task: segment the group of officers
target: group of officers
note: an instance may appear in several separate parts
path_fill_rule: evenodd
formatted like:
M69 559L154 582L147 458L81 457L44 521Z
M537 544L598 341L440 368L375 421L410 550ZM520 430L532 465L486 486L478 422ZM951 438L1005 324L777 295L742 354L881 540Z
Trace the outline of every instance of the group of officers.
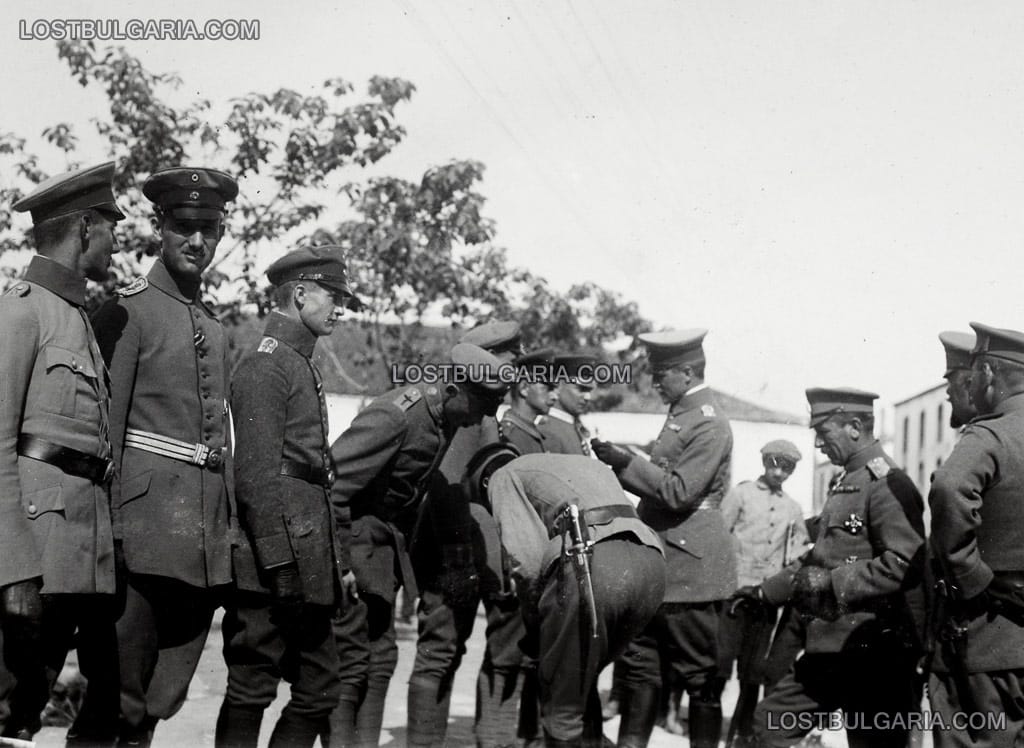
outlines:
M145 180L162 249L148 274L119 289L91 318L85 312L85 281L107 279L118 210L109 163L48 179L12 207L31 214L37 252L21 280L0 297L0 594L6 691L3 736L30 739L69 649L75 648L89 686L66 742L78 745L148 746L159 722L180 710L219 606L229 678L215 730L217 746L253 746L282 679L292 694L270 736L271 746L374 746L379 742L386 693L396 664L395 607L399 587L419 598L417 651L408 690L408 745L444 745L452 685L482 601L486 615L486 651L477 684L477 745L601 746L604 742L597 675L614 661L620 724L618 746L645 747L662 705L686 693L691 746L716 746L722 736L721 692L737 660L742 694L728 739L733 744L792 746L826 715L842 709L851 746L904 746L914 729L927 679L937 745L1013 745L1024 729L1024 533L1016 506L1024 490L1024 334L972 323L976 335L944 334L953 425L962 427L959 444L933 477L930 544L926 542L922 497L874 437L873 394L843 387L806 390L817 447L839 468L820 514L806 523L780 488L801 455L788 441L765 445L763 476L730 489L731 429L704 380L704 329L642 334L654 386L670 409L648 457L591 436L582 422L593 384L582 376L594 359L523 350L516 323L495 321L473 328L450 351L448 380L400 386L374 399L331 444L324 388L312 355L317 338L330 335L346 309L358 309L338 247L303 247L279 257L267 270L274 306L260 340L231 373L224 329L199 294L239 187L230 175L208 168L170 167Z

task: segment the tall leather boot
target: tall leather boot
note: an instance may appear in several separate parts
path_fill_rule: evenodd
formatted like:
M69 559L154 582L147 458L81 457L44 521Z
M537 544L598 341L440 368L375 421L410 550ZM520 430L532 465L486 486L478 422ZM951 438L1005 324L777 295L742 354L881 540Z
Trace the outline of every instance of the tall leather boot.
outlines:
M215 730L215 747L220 748L255 748L258 743L259 734L264 710L259 707L243 707L235 705L230 705L225 701L222 705L217 720Z
M617 747L622 748L646 748L656 719L659 706L659 688L651 685L635 686L625 694L626 699L622 705L621 718Z
M691 697L689 708L690 743L693 748L717 748L721 732L722 722L722 711L720 702L714 702L704 701Z

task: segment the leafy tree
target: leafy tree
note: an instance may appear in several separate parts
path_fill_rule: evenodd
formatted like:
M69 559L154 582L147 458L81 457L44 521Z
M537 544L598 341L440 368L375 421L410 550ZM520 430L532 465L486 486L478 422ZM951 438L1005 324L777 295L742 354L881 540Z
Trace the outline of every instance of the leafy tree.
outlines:
M94 303L109 293L113 285L140 274L142 259L160 250L148 222L153 212L140 187L152 172L172 165L197 164L223 169L239 179L241 190L227 217L227 232L205 282L226 323L237 323L251 308L266 310L266 284L255 268L258 251L298 245L301 241L344 245L358 291L368 308L361 318L369 345L353 364L376 369L378 379L392 364L437 354L437 340L423 334L427 321L440 315L454 327L467 327L491 317L520 319L528 344L552 344L564 350L597 350L604 341L646 326L634 304L622 302L616 294L589 284L576 285L563 295L553 290L543 279L509 265L505 250L494 245L495 224L483 214L485 199L479 188L485 167L477 161L453 161L428 169L418 183L391 177L354 180L354 170L379 161L401 143L407 131L397 120L398 105L411 100L416 86L400 78L372 77L360 98L342 78L327 79L318 95L304 95L284 87L268 94L253 92L231 99L226 114L201 97L179 104L182 81L177 75L151 72L122 47L96 48L92 42L58 42L57 51L76 83L102 96L107 111L87 122L57 123L42 132L44 143L62 154L68 169L101 160L94 153L83 157L75 127L91 127L106 145L105 157L117 161L115 191L128 219L118 230L121 252L115 256L113 281L94 290ZM47 176L22 136L0 132L0 173L14 176L12 181L0 183L0 254L32 247L27 235L14 230L10 205ZM325 212L336 194L346 197L349 214L341 220ZM7 268L4 277L12 279L16 270Z

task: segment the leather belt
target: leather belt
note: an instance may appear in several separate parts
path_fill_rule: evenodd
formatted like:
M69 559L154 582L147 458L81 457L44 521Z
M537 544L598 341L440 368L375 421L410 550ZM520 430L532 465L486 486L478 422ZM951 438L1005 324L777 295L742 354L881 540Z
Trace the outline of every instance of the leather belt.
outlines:
M639 519L635 508L630 504L621 504L617 505L608 505L586 509L581 512L581 520L588 526L595 526L609 523L615 519ZM555 528L556 534L564 534L569 528L564 527L563 514L556 519Z
M97 484L106 484L112 479L114 472L114 463L110 460L92 455L27 434L21 434L18 441L18 455L48 463L71 475L88 479Z
M205 445L186 442L154 433L128 427L126 431L124 446L133 448L171 458L216 471L223 465L225 454L225 448L211 448Z
M320 485L328 488L333 484L334 476L333 470L286 458L282 458L282 462L279 474L284 476L296 478L312 484Z

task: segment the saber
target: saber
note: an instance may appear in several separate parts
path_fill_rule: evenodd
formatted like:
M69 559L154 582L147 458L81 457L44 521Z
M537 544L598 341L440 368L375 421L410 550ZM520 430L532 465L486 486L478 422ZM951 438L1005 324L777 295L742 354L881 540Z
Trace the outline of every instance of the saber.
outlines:
M569 504L564 511L570 544L564 551L572 561L574 572L577 580L581 602L586 605L591 639L598 639L598 621L593 589L590 561L593 545L586 525L581 522L579 507L575 504Z

